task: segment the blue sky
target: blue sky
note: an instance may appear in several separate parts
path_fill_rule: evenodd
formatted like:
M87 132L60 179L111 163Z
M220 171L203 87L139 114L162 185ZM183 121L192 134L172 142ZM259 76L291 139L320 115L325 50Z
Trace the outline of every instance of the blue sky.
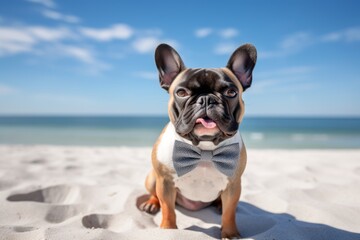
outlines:
M146 1L90 1L86 0L70 1L48 0L0 0L0 115L17 114L23 115L42 114L48 115L59 114L95 114L166 115L168 94L159 87L153 56L155 47L163 41L176 47L187 67L223 67L234 50L243 43L250 42L258 48L258 60L254 71L253 86L244 93L247 116L360 116L360 1L354 1Z

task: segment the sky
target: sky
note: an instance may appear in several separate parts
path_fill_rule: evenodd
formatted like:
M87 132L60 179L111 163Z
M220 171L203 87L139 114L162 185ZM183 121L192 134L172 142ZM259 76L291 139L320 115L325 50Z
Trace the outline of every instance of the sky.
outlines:
M168 95L160 86L154 59L154 50L158 44L164 42L173 46L180 54L187 67L224 67L233 51L243 43L251 43L257 47L258 59L253 74L253 84L243 95L246 107L246 114L250 116L360 116L360 1L234 1L149 1L109 0L99 1L77 0L0 0L0 115L166 115Z

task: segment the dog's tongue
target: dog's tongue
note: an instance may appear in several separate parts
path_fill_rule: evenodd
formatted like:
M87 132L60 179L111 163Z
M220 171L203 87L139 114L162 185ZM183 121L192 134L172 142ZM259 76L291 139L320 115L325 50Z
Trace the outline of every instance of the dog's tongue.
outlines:
M211 129L216 127L217 126L216 123L212 120L208 118L198 118L196 121L196 123L200 123L206 128Z

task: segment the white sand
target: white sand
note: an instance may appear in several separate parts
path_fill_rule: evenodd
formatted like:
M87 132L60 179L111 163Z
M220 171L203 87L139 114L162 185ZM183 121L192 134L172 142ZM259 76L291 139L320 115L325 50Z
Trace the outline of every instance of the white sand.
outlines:
M146 175L150 168L150 148L127 148L27 146L0 146L0 239L42 240L47 239L175 239L216 239L220 237L220 216L215 209L211 207L197 212L190 212L178 207L176 211L179 230L162 230L158 228L161 217L161 213L153 216L138 211L136 204L137 198L146 193L143 183ZM244 239L269 240L303 240L307 239L322 240L342 239L360 240L360 150L256 150L248 149L248 163L243 180L243 192L237 210L237 219L238 227Z

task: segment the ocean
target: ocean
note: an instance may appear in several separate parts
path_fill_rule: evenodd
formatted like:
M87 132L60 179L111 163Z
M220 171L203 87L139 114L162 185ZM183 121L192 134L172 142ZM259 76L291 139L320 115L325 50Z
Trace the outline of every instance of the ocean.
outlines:
M152 146L163 128L168 121L168 117L146 117L112 116L62 116L11 117L1 116L0 121L0 144L12 144L35 145L41 144L58 145L91 146ZM360 118L340 118L278 117L245 117L239 128L247 148L296 149L311 149L316 148L325 149L349 149L360 148Z

